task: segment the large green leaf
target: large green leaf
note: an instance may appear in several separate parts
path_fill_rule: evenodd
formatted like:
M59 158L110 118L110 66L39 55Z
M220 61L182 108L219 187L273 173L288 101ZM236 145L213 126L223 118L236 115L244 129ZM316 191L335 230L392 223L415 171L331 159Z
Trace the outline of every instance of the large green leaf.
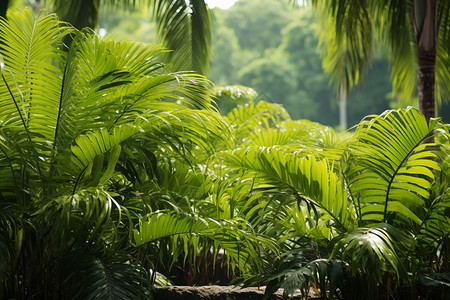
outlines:
M211 36L211 17L210 12L204 0L191 0L187 1L183 0L168 1L160 0L151 0L153 15L156 21L159 39L161 40L166 48L173 50L169 55L169 61L174 64L174 69L178 71L194 71L205 75L209 67L209 63Z
M381 273L384 271L395 273L401 278L405 278L406 270L399 255L400 250L405 250L414 245L412 241L403 233L388 224L380 224L376 226L367 228L360 227L344 234L337 242L334 247L331 257L335 257L338 253L344 261L348 262L353 273L361 272L381 279Z
M71 268L69 276L65 283L73 293L75 298L84 299L136 299L149 298L150 294L146 286L145 277L146 273L144 269L136 259L129 255L121 253L106 256L101 254L79 253L74 251L70 255L68 262ZM76 260L77 264L72 265Z
M392 221L392 216L396 216L420 225L421 208L426 204L430 194L431 185L435 179L435 172L441 171L438 160L439 147L433 143L426 143L427 139L441 126L435 119L428 124L423 116L416 109L410 108L405 110L387 111L379 116L371 116L359 124L354 135L355 141L350 144L352 156L351 163L346 171L346 177L349 182L350 189L360 205L361 217L365 222L379 222Z
M224 153L225 162L231 166L240 168L246 171L254 172L254 176L263 177L269 184L280 187L287 187L299 194L298 195L319 208L333 220L333 226L340 230L350 230L354 225L354 207L347 201L347 193L344 189L342 183L337 175L332 171L333 169L326 160L319 160L312 156L305 156L300 153L281 147L263 147L259 148L248 148L238 149L228 153Z
M234 260L242 271L247 270L252 262L257 264L259 261L259 242L275 250L271 240L266 238L260 237L251 231L245 221L239 219L219 221L209 218L202 217L192 214L179 214L162 211L153 213L144 218L140 219L138 229L134 229L134 240L137 246L158 241L163 238L181 238L193 235L207 238L213 240L216 246L224 249L228 256Z
M59 96L61 92L61 70L54 64L60 62L64 55L61 49L62 45L61 39L70 32L69 28L57 21L56 15L46 15L40 14L35 20L30 9L20 12L9 12L8 21L0 20L1 41L2 45L1 54L4 59L4 69L2 73L4 77L0 85L0 104L1 108L0 117L3 126L26 126L29 131L50 140L54 133L58 108ZM12 95L8 92L6 83L12 91ZM36 141L42 142L42 139L35 137ZM26 123L21 125L21 117Z

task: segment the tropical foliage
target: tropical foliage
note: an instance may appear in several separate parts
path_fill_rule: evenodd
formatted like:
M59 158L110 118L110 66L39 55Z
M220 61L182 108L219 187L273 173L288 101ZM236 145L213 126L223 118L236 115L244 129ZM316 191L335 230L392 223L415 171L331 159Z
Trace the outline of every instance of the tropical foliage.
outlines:
M216 154L221 176L235 174L235 189L249 194L242 206L233 201L233 206L251 222L257 231L277 239L281 256L266 252L263 259L265 273L243 279L247 284L268 283L267 296L281 287L288 296L298 289L305 292L312 286L323 297L359 298L362 292L372 298L397 297L409 298L418 296L443 297L449 292L448 269L448 244L450 231L449 182L449 126L434 118L428 124L424 116L412 107L369 116L356 126L353 134L336 135L330 128L304 120L293 121L282 107L261 101L255 104L250 96L245 105L240 105L231 111L226 118L234 130L235 142L233 149L225 149ZM244 190L239 184L251 181L251 190ZM431 286L437 287L434 296L424 291Z
M163 43L165 48L173 50L165 55L166 62L173 64L173 68L178 71L189 71L194 70L201 74L205 74L209 67L211 36L211 15L205 0L194 0L190 1L180 0L171 1L161 0L58 0L2 0L0 7L0 16L5 17L7 9L25 5L31 6L37 11L42 8L56 13L61 21L68 22L80 30L87 27L96 30L102 13L112 16L122 15L118 11L126 12L128 18L137 23L135 17L130 15L131 12L141 12L140 17L148 21L155 21L157 29L156 35L159 43ZM146 40L154 38L155 34L147 34ZM70 38L66 38L66 43L70 42Z
M312 239L317 245L315 260L307 257L315 252L303 242L302 247L293 249L285 254L277 275L271 277L273 287L284 287L287 294L295 288L307 287L310 281L321 287L322 296L326 296L325 287L330 284L330 297L339 289L344 298L358 298L359 292L364 291L376 298L393 296L400 297L417 297L415 289L411 294L401 294L399 286L414 286L428 272L449 272L444 270L448 257L441 261L439 255L447 255L440 249L447 247L449 232L448 142L448 125L444 125L435 120L428 125L424 117L413 109L394 111L388 111L379 116L371 116L357 126L356 131L343 147L333 147L330 155L326 153L303 154L299 153L279 159L279 150L274 147L260 152L252 161L269 160L277 167L266 169L261 175L273 182L278 181L289 185L298 198L292 220L298 236L295 240ZM429 136L443 132L446 146L426 142ZM242 167L249 167L260 174L260 164L241 163ZM336 153L340 153L340 159L335 158ZM302 170L303 165L308 165L307 170ZM295 182L302 182L301 186L296 186ZM305 191L305 186L311 189Z
M206 270L224 267L230 277L245 285L265 284L267 296L282 287L287 297L297 290L308 292L311 286L322 297L358 298L363 293L373 298L428 296L430 286L441 296L449 288L450 234L450 140L450 126L437 119L428 120L412 107L368 116L354 128L354 133L336 134L333 129L307 120L292 120L282 105L255 100L255 91L237 86L211 90L211 83L203 76L182 72L173 73L161 60L166 51L157 46L98 37L90 30L78 30L50 15L33 16L30 10L10 13L0 24L1 64L0 111L0 276L1 298L75 298L126 299L151 298L151 286L168 282L213 283L210 278L201 278ZM74 37L69 47L62 43L66 35ZM214 106L229 113L221 117Z
M165 51L158 47L131 42L118 42L99 38L89 30L79 31L57 20L54 15L40 15L35 19L29 10L9 14L8 21L1 21L1 69L2 81L0 86L1 116L1 237L0 241L2 297L109 298L132 299L149 293L150 272L163 257L172 256L174 262L189 245L185 236L196 230L194 253L200 250L204 239L208 250L221 246L226 249L229 258L244 270L245 260L256 256L251 243L272 245L269 239L257 237L242 219L219 222L200 216L201 212L191 205L197 197L203 197L209 186L193 163L192 149L198 147L206 152L214 151L210 139L224 140L230 134L228 126L213 109L209 96L209 83L204 77L188 73L169 73L159 59ZM68 34L75 36L69 49L65 49L62 40ZM174 252L151 252L151 247L174 249ZM240 228L231 234L227 234L230 227ZM157 227L157 235L152 234Z
M71 23L75 27L79 29L87 27L95 29L97 26L99 16L100 6L108 7L110 11L118 8L122 8L126 10L141 10L146 11L150 10L157 27L157 34L159 42L164 44L165 47L173 51L166 53L167 60L172 64L174 69L178 71L189 71L194 70L201 74L205 74L209 66L211 31L211 17L209 9L204 0L193 0L189 1L181 0L170 1L162 0L142 0L138 1L122 0L88 0L78 1L56 0L46 0L47 4L58 15L61 20Z

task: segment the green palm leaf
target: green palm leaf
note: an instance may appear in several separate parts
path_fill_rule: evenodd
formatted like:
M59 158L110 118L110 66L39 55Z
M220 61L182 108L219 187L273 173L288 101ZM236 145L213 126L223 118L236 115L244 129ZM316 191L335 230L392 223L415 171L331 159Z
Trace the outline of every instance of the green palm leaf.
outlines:
M248 225L242 220L229 220L220 222L210 218L206 218L191 214L180 214L165 212L156 212L140 220L138 229L134 229L134 240L137 246L139 246L156 241L163 238L181 238L192 235L212 239L217 247L223 248L226 252L238 265L240 270L244 271L249 268L252 258L256 264L259 260L258 244L261 243L275 251L272 242L268 239L258 236L248 229Z
M332 167L324 160L318 160L312 156L306 157L300 153L290 151L281 147L262 147L260 148L248 148L238 149L228 153L223 153L225 162L231 166L239 168L243 170L253 172L255 176L263 178L268 184L279 187L284 186L296 192L302 198L321 209L323 213L333 220L333 224L337 229L346 231L350 229L354 226L354 221L353 208L347 201L347 194L344 190L341 182L336 174L332 172Z
M71 31L68 27L58 22L55 15L46 16L42 14L34 18L30 10L26 10L22 12L11 12L7 21L3 20L0 22L1 40L2 45L1 55L4 59L4 66L2 66L2 79L0 83L0 105L2 109L0 116L3 142L1 157L2 164L10 170L9 176L10 182L14 182L15 170L25 169L32 174L42 175L50 156L52 136L54 136L59 97L61 88L61 72L56 65L61 62L63 56L61 39ZM22 189L29 189L23 181L21 186L16 185L16 194ZM9 151L15 151L14 155Z
M69 262L72 269L65 283L74 294L74 298L85 299L138 299L150 297L149 293L146 287L145 277L141 276L146 274L144 269L137 260L127 254L117 253L113 255L105 256L100 254L96 255L83 253L73 253ZM77 261L76 265L70 264Z
M420 232L418 236L418 240L421 246L425 248L430 245L434 244L450 234L450 187L444 193L435 199L427 209L426 216L422 219L422 223L420 227Z
M424 143L440 125L436 119L428 125L425 119L417 110L411 108L406 110L388 111L379 116L373 116L359 124L354 136L356 141L351 147L353 155L353 162L346 173L352 193L361 205L361 220L380 222L391 220L391 214L419 224L421 223L419 215L420 209L429 197L431 185L435 177L433 172L441 170L437 160L436 145L432 143Z
M284 297L293 297L296 291L300 290L303 297L307 297L310 291L311 282L315 283L320 289L320 295L321 299L332 299L336 292L336 283L338 283L343 272L342 262L335 260L327 261L324 259L314 259L314 252L311 256L312 249L307 249L299 248L285 253L282 258L282 263L276 275L272 276L266 290L264 299L268 299L278 289L282 288ZM330 292L327 298L327 290ZM305 257L307 255L310 257Z
M256 133L263 128L268 128L272 125L282 121L290 119L289 115L283 107L279 105L270 103L263 101L256 102L251 101L244 105L239 105L233 109L228 113L226 118L233 128L236 138L236 143L239 144L247 140L249 132L252 133Z
M114 125L132 121L138 118L146 118L146 114L154 115L159 111L180 109L182 106L161 102L169 102L179 101L189 107L200 109L212 109L211 100L209 96L208 82L203 76L179 73L165 74L161 64L158 59L163 52L159 47L132 42L119 42L102 40L89 32L80 32L75 39L68 54L57 126L57 131L55 135L56 148L60 147L65 148L81 133L89 129L105 127L110 128ZM92 120L91 115L97 115L96 119ZM102 105L98 105L100 98Z
M206 74L209 67L209 63L211 36L211 19L210 12L204 0L192 0L188 1L180 0L171 1L157 0L152 0L153 15L157 24L158 35L164 46L174 51L169 54L169 61L174 64L174 69L180 71L195 71L201 74Z
M400 250L405 250L413 246L412 241L400 231L387 224L380 224L374 227L366 228L360 227L343 235L334 246L331 258L336 256L339 252L341 259L348 262L351 268L353 273L360 272L368 274L380 278L383 271L394 272L401 278L406 275L406 270L399 255ZM403 249L399 248L399 245L406 248Z
M27 126L32 122L36 121L36 126L45 132L54 126L55 120L39 119L50 115L47 110L58 108L54 101L59 100L60 86L60 71L54 66L53 61L60 61L63 54L60 49L62 37L70 32L67 27L62 27L54 15L45 16L41 14L36 19L32 17L32 13L29 9L22 12L11 12L7 21L0 21L1 39L3 46L1 51L5 65L2 74L7 77L7 81L16 83L10 85L23 117L27 122ZM13 100L7 91L2 81L2 116L3 122L14 124L19 121L17 113L13 120L5 119L12 111L14 106ZM48 128L42 128L38 121L50 121Z
M0 27L2 48L1 52L5 63L3 73L13 93L13 99L9 94L3 81L0 86L0 104L2 108L0 118L3 124L8 124L13 127L20 123L19 113L26 123L18 126L26 126L31 131L48 138L54 134L61 80L61 73L53 63L60 61L63 55L62 50L57 48L62 46L61 38L71 31L58 22L55 15L39 15L36 20L32 17L32 13L29 9L22 12L9 13L8 22L1 20ZM15 111L14 102L18 105L19 111Z

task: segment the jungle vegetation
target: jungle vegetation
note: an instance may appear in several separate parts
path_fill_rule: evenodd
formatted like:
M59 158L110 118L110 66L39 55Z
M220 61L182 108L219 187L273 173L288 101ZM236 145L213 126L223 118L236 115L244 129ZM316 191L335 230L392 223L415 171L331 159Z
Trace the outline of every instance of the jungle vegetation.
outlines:
M283 287L286 297L298 290L305 292L312 288L323 298L358 299L363 292L369 298L444 298L449 293L450 253L450 126L441 119L427 118L414 108L397 109L369 115L347 132L339 134L330 127L311 121L294 119L282 105L258 99L254 90L237 86L215 89L206 77L182 70L167 61L167 50L159 46L98 36L93 30L76 28L43 11L35 16L30 9L9 11L7 19L0 21L0 280L1 298L116 299L152 298L152 286L180 279L180 269L194 284L208 265L214 265L217 254L225 254L223 264L236 285L267 285L266 296ZM217 107L229 111L225 116L218 112Z

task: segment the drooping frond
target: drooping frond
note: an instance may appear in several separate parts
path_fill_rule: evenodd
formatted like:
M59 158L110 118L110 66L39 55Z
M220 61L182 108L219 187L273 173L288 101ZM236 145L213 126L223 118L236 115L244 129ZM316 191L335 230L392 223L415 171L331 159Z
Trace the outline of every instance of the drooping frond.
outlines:
M150 297L146 284L146 271L137 260L128 254L118 253L111 255L94 254L72 251L68 256L69 275L66 283L69 289L73 294L74 298L85 299L145 299Z
M364 1L333 1L331 4L323 1L313 1L314 6L321 19L320 43L323 47L323 64L325 71L331 74L331 80L335 85L340 95L343 94L347 96L351 88L359 83L362 79L367 65L370 64L373 50L373 26L371 16L372 12L369 4Z
M437 1L438 21L438 42L436 62L436 100L440 103L449 99L450 99L450 90L449 86L450 78L450 72L449 68L450 64L450 1Z
M153 15L157 24L158 35L164 46L168 49L173 50L169 55L169 60L174 66L174 70L181 71L194 71L201 74L206 74L209 67L210 48L211 38L211 17L210 12L204 0L176 0L172 1L158 0L151 0Z
M340 230L346 231L354 227L354 207L347 201L347 194L344 190L341 182L336 174L331 171L332 167L324 160L319 160L312 156L309 157L297 152L292 152L281 147L262 147L260 148L242 148L229 153L223 153L225 162L231 166L239 168L247 172L251 172L256 176L263 178L268 185L281 186L287 187L298 194L300 198L321 209L325 215L333 221L333 226Z
M61 38L70 32L70 28L59 22L55 15L46 15L40 14L35 20L30 9L20 12L10 12L8 21L2 20L0 24L2 50L1 51L5 64L2 73L3 78L0 84L0 105L2 109L0 113L0 118L3 127L14 128L29 132L30 137L34 141L42 142L42 147L48 147L44 140L51 140L54 134L59 101L61 90L61 71L57 65L63 63L64 54L62 50Z
M224 249L229 257L231 257L238 265L240 270L244 271L248 268L247 264L251 264L251 260L255 258L254 262L258 263L258 244L261 243L274 249L272 242L268 239L260 237L251 231L244 220L238 220L240 219L219 221L213 219L191 214L180 214L161 211L151 214L140 220L138 229L134 229L134 240L137 246L157 241L162 238L175 238L192 235L203 237L213 240L216 246Z
M417 48L415 44L415 38L413 30L413 8L412 1L396 1L386 0L374 5L377 11L375 15L378 40L389 46L390 52L389 59L391 67L391 75L393 87L394 97L400 101L409 103L417 94Z
M333 83L340 89L347 91L362 80L366 66L370 65L371 53L377 44L390 49L391 76L393 84L394 99L410 103L417 93L417 66L418 62L417 45L414 29L414 1L396 1L392 0L370 1L344 0L342 1L312 1L322 21L321 42L324 46L324 59L323 63L325 70L331 74ZM448 67L449 63L450 41L450 7L448 1L437 1L437 25L438 35L436 59L436 98L438 102L447 99L450 92L448 88L449 74Z
M56 0L51 1L43 1L53 4L50 5L52 9L58 16L62 20L69 23L79 30L81 30L86 27L94 29L97 25L99 13L99 7L102 0L84 0L74 1Z

